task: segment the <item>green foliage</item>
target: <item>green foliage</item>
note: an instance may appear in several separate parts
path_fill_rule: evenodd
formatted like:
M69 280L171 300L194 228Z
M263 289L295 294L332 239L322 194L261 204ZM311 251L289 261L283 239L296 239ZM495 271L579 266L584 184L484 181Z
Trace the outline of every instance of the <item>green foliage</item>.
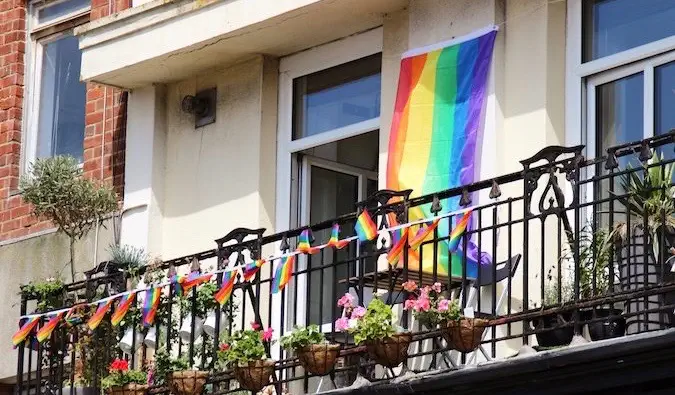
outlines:
M137 277L140 269L146 266L148 260L148 256L144 249L128 245L111 245L108 249L111 256L111 261L121 266L122 269L127 271L132 277Z
M392 323L393 315L391 307L387 305L378 298L374 298L368 305L366 313L362 318L357 320L356 327L350 330L354 337L355 343L358 345L368 341L379 340L389 337L396 333Z
M101 389L106 390L112 387L117 387L132 383L141 384L147 384L147 374L141 371L129 369L128 362L123 360L117 359L111 363L109 370L109 374L101 380Z
M28 175L20 180L20 191L24 200L32 205L33 212L36 216L47 218L70 238L70 263L72 280L75 281L74 260L74 242L87 234L97 222L118 208L116 195L112 188L108 186L100 185L89 179L84 178L75 158L67 156L57 156L48 158L39 159L29 168Z
M167 375L172 372L187 370L190 368L188 360L186 358L182 357L175 358L170 356L164 348L155 353L154 360L154 385L164 385Z
M264 344L262 338L262 332L254 330L241 330L234 333L230 336L225 337L218 353L218 359L224 366L229 368L240 365L245 365L249 362L264 359L266 355Z
M580 232L579 243L580 295L583 299L606 294L609 290L610 270L609 266L611 262L611 242L610 233L603 229L594 231L592 225L586 225ZM615 283L619 282L617 277ZM615 275L618 271L614 271Z
M47 311L62 307L65 296L65 287L62 281L57 278L49 278L44 281L38 282L30 282L27 284L20 287L22 295L27 298L37 300L37 311Z
M217 302L214 298L215 292L216 294L219 288L215 282L207 282L200 286L197 291L196 298L196 307L197 315L203 317L207 314L207 312L216 308L217 306Z
M280 345L287 350L294 350L305 347L310 345L321 344L325 343L325 336L317 325L311 325L304 328L295 327L291 333L291 334L284 336L280 339Z

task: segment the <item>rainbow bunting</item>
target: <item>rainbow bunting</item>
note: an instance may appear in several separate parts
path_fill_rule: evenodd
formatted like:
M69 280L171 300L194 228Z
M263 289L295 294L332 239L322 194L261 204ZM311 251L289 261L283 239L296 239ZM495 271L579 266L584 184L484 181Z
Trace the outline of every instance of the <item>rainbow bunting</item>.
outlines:
M363 209L365 210L358 216L356 223L355 228L358 238L360 242L370 241L374 239L377 235L377 227L375 223L370 216L367 210Z
M95 330L98 326L106 314L110 309L115 299L111 299L107 301L99 304L95 313L92 315L87 324L90 330Z
M36 338L38 342L42 342L48 338L49 338L54 329L57 327L64 313L62 312L57 314L53 317L44 325L38 330Z
M178 286L174 287L176 294L176 296L180 297L183 293L183 289L182 285L186 280L186 276L177 274L175 274L170 278L170 282L172 285L176 285Z
M281 261L277 267L273 281L272 286L272 293L277 293L281 291L288 283L291 279L294 267L295 256L293 255L281 258Z
M243 269L243 277L245 281L249 281L254 278L258 271L259 271L260 267L262 267L265 262L265 260L263 259L259 259L247 264L246 265Z
M156 313L160 302L161 288L157 287L145 291L145 299L143 303L142 310L142 322L145 328L153 325L155 318Z
M339 224L335 223L332 227L331 231L331 235L329 240L327 244L327 246L332 247L337 249L341 249L348 245L349 244L349 240L339 240L340 227Z
M468 210L462 217L455 225L451 232L448 244L448 248L451 253L457 251L461 237L465 232L470 221L470 218L473 210Z
M233 271L224 272L223 275L220 290L214 295L214 299L222 306L228 301L233 291L235 282L237 278L236 271L232 270Z
M420 227L414 237L411 239L409 244L411 249L415 250L421 245L424 240L428 238L437 227L439 223L440 219L436 219L429 225Z
M33 330L39 322L39 317L31 317L22 325L21 325L19 330L13 335L12 342L15 347L22 343L26 338Z
M402 229L402 232L400 236L395 237L394 238L392 234L392 246L390 250L387 254L387 260L390 265L394 267L396 266L403 254L406 242L408 241L409 228L405 227L407 228Z
M82 315L80 310L86 305L80 304L75 306L68 310L64 318L64 322L70 327L81 324L83 321Z
M492 28L462 42L424 53L414 53L402 59L389 141L386 188L393 190L412 189L414 197L454 188L474 182L480 153L479 139L481 134L483 111L486 101L486 88L494 43L497 31ZM438 244L438 275L461 275L463 257L457 253L451 253L447 241ZM410 210L408 220L415 221L433 217L430 203ZM456 211L459 207L459 196L440 201L445 212ZM469 277L476 276L478 260L468 256L466 271ZM423 271L433 272L434 254L424 254ZM438 235L441 240L449 240L449 226L440 226ZM419 260L408 264L411 270L416 270L420 264Z
M311 229L304 229L298 237L298 244L295 251L306 254L314 254L320 251L320 249L315 247L311 246Z
M117 326L120 323L127 313L135 299L135 292L132 292L124 296L123 296L114 312L111 317L111 322L113 326Z
M196 271L189 274L186 279L182 283L183 293L186 294L188 293L195 287L210 280L213 275L212 273L202 274Z

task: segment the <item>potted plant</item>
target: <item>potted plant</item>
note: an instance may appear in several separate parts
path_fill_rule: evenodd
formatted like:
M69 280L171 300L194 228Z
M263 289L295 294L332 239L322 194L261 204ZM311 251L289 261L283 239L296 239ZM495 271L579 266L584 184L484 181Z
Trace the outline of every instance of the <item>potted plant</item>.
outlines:
M580 296L583 300L605 295L610 291L610 272L614 273L615 279L614 283L619 284L617 270L610 270L610 264L614 264L611 258L611 234L603 229L594 231L592 225L587 225L580 232L579 248L580 290ZM603 306L580 310L582 320L589 320L588 329L591 340L599 340L623 336L625 332L625 318L621 317L622 311L612 306L606 307Z
M543 348L549 348L567 345L570 343L574 335L574 327L566 324L572 321L572 313L567 311L546 314L537 318L533 318L530 322L534 329L538 331L535 335L539 346ZM569 277L564 275L559 279L551 274L556 266L552 266L548 271L541 308L543 310L547 308L568 303L573 299L573 289Z
M675 280L675 275L671 272L672 261L658 262L661 257L670 257L669 249L675 245L675 188L672 184L673 176L673 163L661 165L662 158L652 152L652 156L646 163L642 172L632 170L630 166L620 179L620 185L624 193L615 193L610 191L628 210L628 220L616 224L613 233L620 247L618 250L621 257L619 264L620 282L624 291L634 291L647 286ZM645 331L663 329L663 323L672 323L673 319L672 311L663 313L657 312L634 315L627 319L627 333L631 334ZM625 309L628 313L658 308L664 304L675 303L675 292L669 292L663 295L653 295L646 298L641 297L626 301Z
M106 391L109 395L143 395L148 390L146 373L138 370L129 369L128 361L120 359L116 359L111 364L109 368L109 374L101 380L101 388Z
M412 340L412 335L408 332L397 332L392 322L393 318L392 308L379 299L375 297L366 308L338 302L338 305L344 308L344 315L336 323L336 329L346 331L354 336L354 340L357 345L365 344L368 355L371 359L383 366L391 368L395 367L407 360L409 344ZM343 298L348 297L347 293Z
M340 352L340 345L326 342L325 336L317 325L311 325L304 328L295 327L291 333L281 338L280 343L284 349L295 352L303 368L311 374L323 376L329 373L333 370Z
M26 299L33 299L37 300L37 307L36 312L44 312L63 307L66 297L65 286L61 279L57 277L49 277L43 281L31 282L20 286L20 295Z
M262 332L258 324L254 322L253 329L236 331L230 336L226 336L220 347L218 354L219 361L228 368L232 369L235 377L240 384L241 388L255 393L259 391L270 383L270 376L274 373L275 361L267 358L266 354L265 343L271 344L273 330L270 328Z
M201 393L206 383L208 376L208 372L191 369L186 358L179 357L173 358L164 348L155 354L153 374L153 385L160 385L167 384L174 395L195 395Z

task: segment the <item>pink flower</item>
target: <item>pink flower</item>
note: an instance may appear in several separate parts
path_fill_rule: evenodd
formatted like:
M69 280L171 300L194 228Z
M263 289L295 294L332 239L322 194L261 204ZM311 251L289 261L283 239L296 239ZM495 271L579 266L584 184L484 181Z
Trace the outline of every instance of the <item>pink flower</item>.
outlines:
M418 289L418 287L417 283L411 280L407 281L402 284L404 290L408 292L413 292Z
M437 293L440 293L442 289L441 283L439 282L435 282L431 288Z
M358 319L363 318L361 317L365 316L367 310L364 307L358 306L353 311L351 315L351 318Z
M257 331L258 330L261 328L261 325L255 321L251 321L250 324L252 329Z
M347 293L339 299L337 303L338 307L348 308L352 308L353 306L354 298L351 294Z
M416 300L412 298L410 298L404 302L404 310L409 310L414 308L416 303Z
M432 289L428 286L426 286L420 290L420 298L428 298L429 293L431 290Z
M273 329L270 327L263 331L262 336L263 341L269 341L272 339Z
M431 308L430 304L430 300L426 297L421 297L416 300L415 307L414 306L415 311L420 312L427 312Z
M335 329L342 332L347 330L349 327L349 320L345 317L340 317L342 318L338 318L335 322Z
M445 299L443 299L439 301L438 306L438 311L440 312L444 312L448 311L449 305L449 300Z
M220 348L219 346L220 351L227 351L230 347L230 345L225 343L220 344Z

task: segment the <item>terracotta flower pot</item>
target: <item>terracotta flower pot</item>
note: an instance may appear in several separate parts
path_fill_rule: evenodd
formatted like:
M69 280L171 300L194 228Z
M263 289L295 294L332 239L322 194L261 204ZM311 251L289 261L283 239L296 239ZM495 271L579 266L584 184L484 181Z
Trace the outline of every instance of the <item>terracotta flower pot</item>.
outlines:
M274 373L275 361L271 360L258 360L247 363L249 365L241 366L237 366L233 368L233 374L239 383L241 388L250 391L257 392L270 383L270 376Z
M118 386L112 387L108 389L108 395L143 395L147 392L148 386L146 385L138 384L134 383L130 383L123 386Z
M208 378L208 372L204 371L188 370L180 371L169 373L167 377L167 383L169 384L171 391L174 395L194 395L201 394Z
M409 333L399 333L387 338L374 341L365 342L369 357L380 365L391 368L396 367L407 359L408 355L408 349L409 345L412 340L412 335Z
M481 343L483 334L489 323L488 320L477 318L462 318L458 321L450 321L442 327L441 334L448 344L449 348L465 353L475 350Z
M313 344L296 350L298 358L302 366L311 374L323 376L331 372L334 367L340 351L340 345L336 344Z

